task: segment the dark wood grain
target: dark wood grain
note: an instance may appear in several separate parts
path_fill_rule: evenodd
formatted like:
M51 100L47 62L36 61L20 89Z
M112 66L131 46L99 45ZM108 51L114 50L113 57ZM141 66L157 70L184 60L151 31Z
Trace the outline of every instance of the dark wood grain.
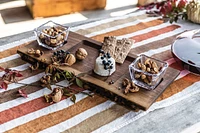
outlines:
M88 74L86 76L82 77L83 80L88 82L88 83L92 84L95 89L95 92L100 93L103 95L107 92L111 93L110 97L111 96L114 95L115 102L116 101L117 101L115 96L119 97L123 99L129 104L126 105L130 106L135 105L141 109L146 110L153 104L156 100L164 91L174 80L179 74L179 71L172 68L167 68L165 75L162 82L153 90L149 91L144 89L140 89L140 91L136 93L131 93L127 95L124 94L122 89L119 90L118 87L121 86L121 82L125 77L130 79L128 68L129 65L137 56L134 55L134 53L129 53L124 63L122 64L117 64L115 73L108 77L103 77L96 75L93 71L95 61L99 54L98 50L101 48L102 43L72 32L70 32L67 44L57 50L61 49L68 50L72 53L74 54L77 49L81 47L86 49L88 53L88 55L86 59L82 61L78 61L70 67L66 66L60 66L59 68L62 70L72 71L78 74L82 72L87 72ZM32 41L29 45L18 50L18 52L23 58L24 59L28 57L28 61L32 61L30 59L34 59L33 61L40 61L45 58L46 60L47 61L42 63L50 64L51 62L50 58L52 55L54 51L51 51L44 48L40 47L36 41ZM39 49L44 51L44 55L39 58L29 55L27 55L27 49L30 48ZM111 85L107 84L111 79L115 81L115 84ZM99 92L100 89L103 89L103 92ZM108 96L112 101L113 99Z

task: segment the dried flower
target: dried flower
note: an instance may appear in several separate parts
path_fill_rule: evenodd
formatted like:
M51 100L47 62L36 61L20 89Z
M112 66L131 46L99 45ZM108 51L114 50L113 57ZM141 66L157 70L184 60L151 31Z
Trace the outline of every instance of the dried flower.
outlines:
M165 0L165 1L154 3L149 4L151 5L147 5L143 7L140 8L142 9L146 9L150 11L147 11L148 14L150 14L150 16L156 16L160 15L164 18L168 18L170 22L170 23L177 22L180 17L181 17L181 18L186 20L187 19L187 15L186 10L187 12L187 7L188 3L187 0ZM149 10L149 9L153 9L156 5L157 10Z
M29 97L28 96L26 92L24 91L26 90L20 89L18 91L19 95L25 98Z
M16 76L17 77L22 77L22 75L19 71L15 70L14 70L7 68L0 67L0 70L3 70L5 72L1 78L0 79L0 88L5 89L5 91L8 87L7 81L8 82L17 82Z

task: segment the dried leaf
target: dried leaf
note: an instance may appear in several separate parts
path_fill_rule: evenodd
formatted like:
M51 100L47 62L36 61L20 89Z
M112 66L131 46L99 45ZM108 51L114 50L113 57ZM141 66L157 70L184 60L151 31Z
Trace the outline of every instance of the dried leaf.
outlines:
M55 75L56 77L60 79L60 74L57 72Z
M70 72L66 71L65 76L66 74L66 78L72 78L73 76Z
M48 95L44 95L44 97L47 103L51 102L49 100L49 96Z
M29 97L28 96L26 92L24 90L20 89L18 91L20 95L21 96L25 98Z
M63 94L70 94L70 93L67 89L63 89Z
M14 75L17 77L21 77L24 76L20 73L18 72Z
M50 64L49 69L49 70L52 75L53 71L53 68Z
M76 75L76 77L83 77L88 73L78 73L80 74Z
M83 88L83 82L78 78L76 78L76 83L79 87Z
M7 90L8 86L9 85L5 82L1 82L0 87L3 89Z
M57 77L55 76L53 76L53 82L58 82L57 79Z
M71 92L65 88L63 88L63 95L68 96L68 97L72 96L73 93L69 93Z
M52 90L52 88L50 84L46 84L45 86L49 89Z
M76 96L74 95L72 95L70 99L74 104L76 101Z
M49 66L47 66L45 70L45 74L48 74L49 70Z

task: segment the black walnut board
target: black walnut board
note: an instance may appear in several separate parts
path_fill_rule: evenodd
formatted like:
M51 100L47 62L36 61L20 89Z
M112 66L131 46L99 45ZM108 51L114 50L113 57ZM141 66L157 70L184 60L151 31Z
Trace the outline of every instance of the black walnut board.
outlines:
M69 33L68 42L64 46L58 49L59 50L61 49L70 51L71 53L75 54L75 51L80 47L87 49L88 54L87 58L82 61L78 61L70 67L66 66L60 66L59 69L74 72L77 74L84 72L88 73L87 75L80 78L85 81L89 84L90 88L89 90L96 92L102 96L114 101L131 109L138 109L147 110L156 100L164 91L174 80L178 76L180 72L172 68L167 68L166 72L162 81L154 90L149 91L144 89L140 89L140 91L136 93L130 93L126 95L123 93L124 89L118 89L118 87L121 87L121 82L125 77L130 79L128 68L129 65L137 56L134 55L134 53L129 53L125 61L122 65L116 63L116 71L112 75L107 78L96 75L93 71L95 61L99 54L99 50L101 47L102 43L96 41L81 35L71 32ZM39 62L42 64L47 64L47 65L52 63L50 58L54 51L49 50L42 47L38 45L37 41L31 41L26 47L20 48L17 52L21 55L22 59L30 63L34 63ZM44 51L44 55L38 58L27 54L28 48L40 49L40 50ZM108 83L111 79L116 82L110 86ZM46 62L41 61L46 58Z

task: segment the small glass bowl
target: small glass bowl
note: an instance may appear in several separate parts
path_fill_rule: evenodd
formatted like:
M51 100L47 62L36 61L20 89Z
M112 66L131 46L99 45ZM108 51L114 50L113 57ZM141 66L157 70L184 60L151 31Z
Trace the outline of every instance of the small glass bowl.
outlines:
M37 37L37 40L39 45L51 50L56 50L58 48L63 46L67 41L68 36L70 27L61 25L56 23L52 21L49 21L45 23L38 27L34 29L34 32Z
M168 66L168 64L166 62L158 60L154 58L149 57L145 55L141 55L133 61L129 66L129 70L130 76L133 82L137 85L148 90L152 90L156 88L156 87L161 81L161 80L163 77ZM157 66L158 73L147 72L147 70L148 66L147 65L146 70L143 70L139 69L138 63L145 64L145 62L148 58L149 59L157 64L158 68ZM151 70L153 71L152 68ZM151 68L150 66L149 68ZM145 76L142 76L143 75Z

